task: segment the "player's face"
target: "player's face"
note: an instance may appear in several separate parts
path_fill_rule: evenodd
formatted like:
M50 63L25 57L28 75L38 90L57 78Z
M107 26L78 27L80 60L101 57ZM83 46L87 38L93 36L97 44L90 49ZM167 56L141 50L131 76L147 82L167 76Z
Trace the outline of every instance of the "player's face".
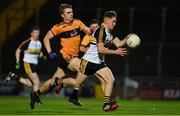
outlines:
M111 17L113 18L109 18L107 21L108 25L111 30L113 30L116 24L117 20L117 18L115 17Z
M92 24L91 24L89 28L94 32L95 30L99 25L96 23Z
M64 11L62 15L60 16L62 16L64 20L68 21L72 21L73 19L73 12L72 8L68 8L64 9Z
M34 30L31 32L31 36L35 39L37 40L39 38L40 32L39 30Z

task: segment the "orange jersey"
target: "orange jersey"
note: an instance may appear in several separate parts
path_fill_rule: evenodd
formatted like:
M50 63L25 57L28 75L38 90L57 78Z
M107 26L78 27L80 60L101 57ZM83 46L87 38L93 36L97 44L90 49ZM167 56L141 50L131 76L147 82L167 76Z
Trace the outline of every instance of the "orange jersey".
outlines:
M86 47L87 46L90 44L92 37L91 35L87 34L83 37L82 43L81 41L81 45Z
M73 23L66 24L68 23L62 22L59 24L54 25L51 29L52 33L56 36L57 36L61 39L60 43L62 47L62 49L60 51L65 58L69 55L74 56L72 57L77 57L79 52L80 40L81 42L80 37L80 31L84 29L85 25L79 20L75 19L71 22Z

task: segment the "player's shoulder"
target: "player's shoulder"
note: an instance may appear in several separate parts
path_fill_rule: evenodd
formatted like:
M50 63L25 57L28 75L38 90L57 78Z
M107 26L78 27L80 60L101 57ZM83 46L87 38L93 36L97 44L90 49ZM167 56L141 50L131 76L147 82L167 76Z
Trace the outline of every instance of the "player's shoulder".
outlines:
M31 41L31 37L21 42L21 44L17 47L21 49L23 46L28 46L29 45Z
M99 34L100 31L105 31L105 29L103 25L100 25L99 28L98 26L94 32L94 34L97 33L95 34Z
M65 25L65 23L63 22L61 22L56 24L52 27L59 28Z
M81 23L83 22L79 19L73 19L73 23Z
M29 38L23 41L22 44L26 43L30 43L31 41L31 37L29 37Z
M92 37L91 35L87 34L82 38L85 39L83 38L87 39L88 37L88 39Z
M78 19L73 19L73 21L77 22L81 20Z
M41 44L41 41L39 40L36 41L40 44Z

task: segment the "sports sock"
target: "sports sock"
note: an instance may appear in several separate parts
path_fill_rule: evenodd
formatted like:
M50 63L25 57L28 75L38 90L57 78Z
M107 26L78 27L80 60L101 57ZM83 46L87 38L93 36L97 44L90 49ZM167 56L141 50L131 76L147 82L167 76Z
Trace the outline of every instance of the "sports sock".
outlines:
M73 89L73 94L72 92L71 98L77 98L78 96L78 94L79 90L75 89Z
M106 104L110 102L110 97L108 96L104 96L104 104Z
M42 93L41 94L40 90L37 90L35 93L36 96L40 96Z

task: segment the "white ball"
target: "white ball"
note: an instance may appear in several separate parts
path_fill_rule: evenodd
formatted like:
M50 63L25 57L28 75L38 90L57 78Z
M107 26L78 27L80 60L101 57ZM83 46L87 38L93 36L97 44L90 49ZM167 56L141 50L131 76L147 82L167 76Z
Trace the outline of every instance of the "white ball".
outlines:
M126 39L127 37L126 45L127 43L128 47L133 48L135 48L139 46L141 41L140 39L136 34L132 33L128 35L127 35Z

